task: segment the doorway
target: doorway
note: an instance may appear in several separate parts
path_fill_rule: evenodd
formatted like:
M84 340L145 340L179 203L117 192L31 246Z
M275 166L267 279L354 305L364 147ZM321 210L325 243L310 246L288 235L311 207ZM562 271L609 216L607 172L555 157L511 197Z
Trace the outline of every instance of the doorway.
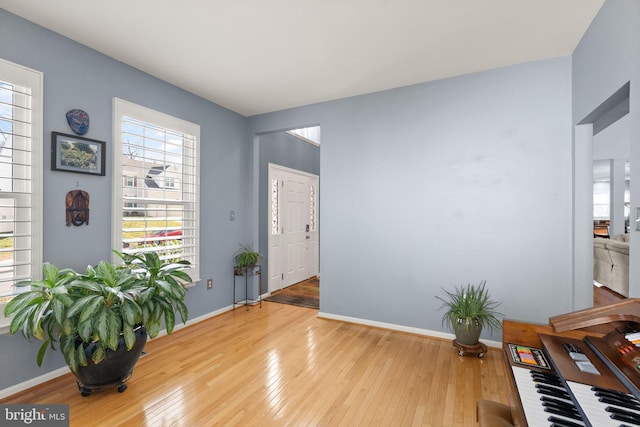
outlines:
M270 293L318 275L319 255L319 223L318 219L319 205L319 177L316 175L270 163L268 174L269 196L267 213L268 235L268 292Z
M600 269L600 261L606 261L605 270L610 272L614 264L609 256L608 262L597 249L605 229L607 237L630 237L624 216L627 200L624 199L625 187L625 171L629 155L629 128L626 124L630 110L630 87L628 81L575 126L574 161L574 227L573 266L574 270L573 295L575 308L588 307L593 303L593 284ZM609 166L607 187L609 195L615 195L605 205L609 207L605 224L601 224L604 216L598 210L606 210L598 202L599 191L595 182L594 171L594 160L605 160ZM627 266L625 277L627 290L622 294L626 296L629 292L629 271ZM627 243L626 258L628 267L630 252Z

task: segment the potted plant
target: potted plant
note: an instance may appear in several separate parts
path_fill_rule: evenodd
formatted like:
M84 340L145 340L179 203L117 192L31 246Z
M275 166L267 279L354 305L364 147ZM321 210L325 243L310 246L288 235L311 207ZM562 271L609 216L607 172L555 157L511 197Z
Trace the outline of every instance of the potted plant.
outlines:
M258 263L260 254L252 249L251 245L241 245L240 249L234 254L234 259L235 263L234 272L237 275L244 275L247 271L251 271Z
M114 251L124 262L116 266L103 260L94 267L89 266L83 274L67 268L61 269L50 263L44 263L42 280L21 282L17 286L30 286L29 290L19 294L6 305L4 314L11 319L9 333L14 334L20 332L27 339L35 338L44 342L37 354L36 361L40 367L46 350L50 347L55 350L58 345L69 367L77 377L80 390L83 395L88 395L93 388L115 384L122 393L126 388L124 382L128 379L148 337L153 338L160 332L163 320L168 334L173 331L175 324L175 312L179 313L183 322L187 321L188 311L184 301L186 289L184 285L192 280L183 270L189 265L188 261L169 262L161 260L157 254L152 252L141 255L131 255Z
M456 336L456 340L460 343L466 345L473 345L477 344L483 327L487 326L492 332L494 328L501 329L501 323L499 318L502 314L495 310L501 304L491 299L486 288L486 281L482 281L477 285L467 284L467 286L456 287L453 292L442 289L446 293L446 297L435 297L444 302L440 309L446 309L442 319L443 323L447 322Z

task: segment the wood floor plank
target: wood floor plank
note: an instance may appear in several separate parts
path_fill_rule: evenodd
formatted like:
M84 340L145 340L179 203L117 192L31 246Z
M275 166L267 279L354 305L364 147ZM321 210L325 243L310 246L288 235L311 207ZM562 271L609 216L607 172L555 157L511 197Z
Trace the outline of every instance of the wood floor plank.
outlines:
M478 399L489 399L508 403L509 388L505 386L507 375L500 351L491 348L483 359L471 356L460 357L449 341L425 337L318 318L316 310L263 301L263 307L240 308L148 342L124 393L110 389L81 398L71 373L5 399L1 403L65 403L70 405L71 426L177 426L250 425L273 426L291 425L326 426L386 425L403 426L475 426L475 405Z

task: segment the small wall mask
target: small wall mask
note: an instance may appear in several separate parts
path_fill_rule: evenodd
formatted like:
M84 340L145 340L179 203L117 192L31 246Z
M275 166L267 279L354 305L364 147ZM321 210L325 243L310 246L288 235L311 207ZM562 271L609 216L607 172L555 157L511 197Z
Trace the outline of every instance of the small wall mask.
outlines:
M78 135L85 135L89 128L89 115L85 111L78 109L74 109L67 112L66 116L68 124L73 131Z
M87 192L80 190L71 190L66 195L66 225L69 226L72 224L75 226L79 226L85 224L89 225L89 195Z

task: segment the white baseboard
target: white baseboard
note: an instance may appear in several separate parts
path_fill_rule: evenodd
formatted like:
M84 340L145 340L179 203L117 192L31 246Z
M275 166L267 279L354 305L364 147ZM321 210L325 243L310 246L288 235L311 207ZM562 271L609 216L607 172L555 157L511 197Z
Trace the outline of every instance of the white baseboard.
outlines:
M70 369L66 366L64 366L39 376L26 381L7 388L0 391L0 399L10 396L58 377L66 374L70 372Z
M454 334L406 326L375 321L332 314L329 313L319 312L318 317L328 319L374 327L396 331L410 333L430 337L440 338L453 340L456 336ZM482 342L489 347L498 348L502 348L502 342L482 340Z
M233 310L233 305L229 305L220 309L192 319L187 320L186 324L176 323L174 330L175 331L192 325L219 315L229 311ZM167 335L166 330L167 329L163 329L158 335L158 337L162 336ZM180 319L178 315L177 320Z
M0 399L7 397L61 376L70 372L69 367L65 366L39 376L1 390L0 391ZM226 307L193 319L188 320L186 324L176 324L174 331L184 328L216 316L233 309L232 305ZM158 337L167 335L166 328L158 333Z

